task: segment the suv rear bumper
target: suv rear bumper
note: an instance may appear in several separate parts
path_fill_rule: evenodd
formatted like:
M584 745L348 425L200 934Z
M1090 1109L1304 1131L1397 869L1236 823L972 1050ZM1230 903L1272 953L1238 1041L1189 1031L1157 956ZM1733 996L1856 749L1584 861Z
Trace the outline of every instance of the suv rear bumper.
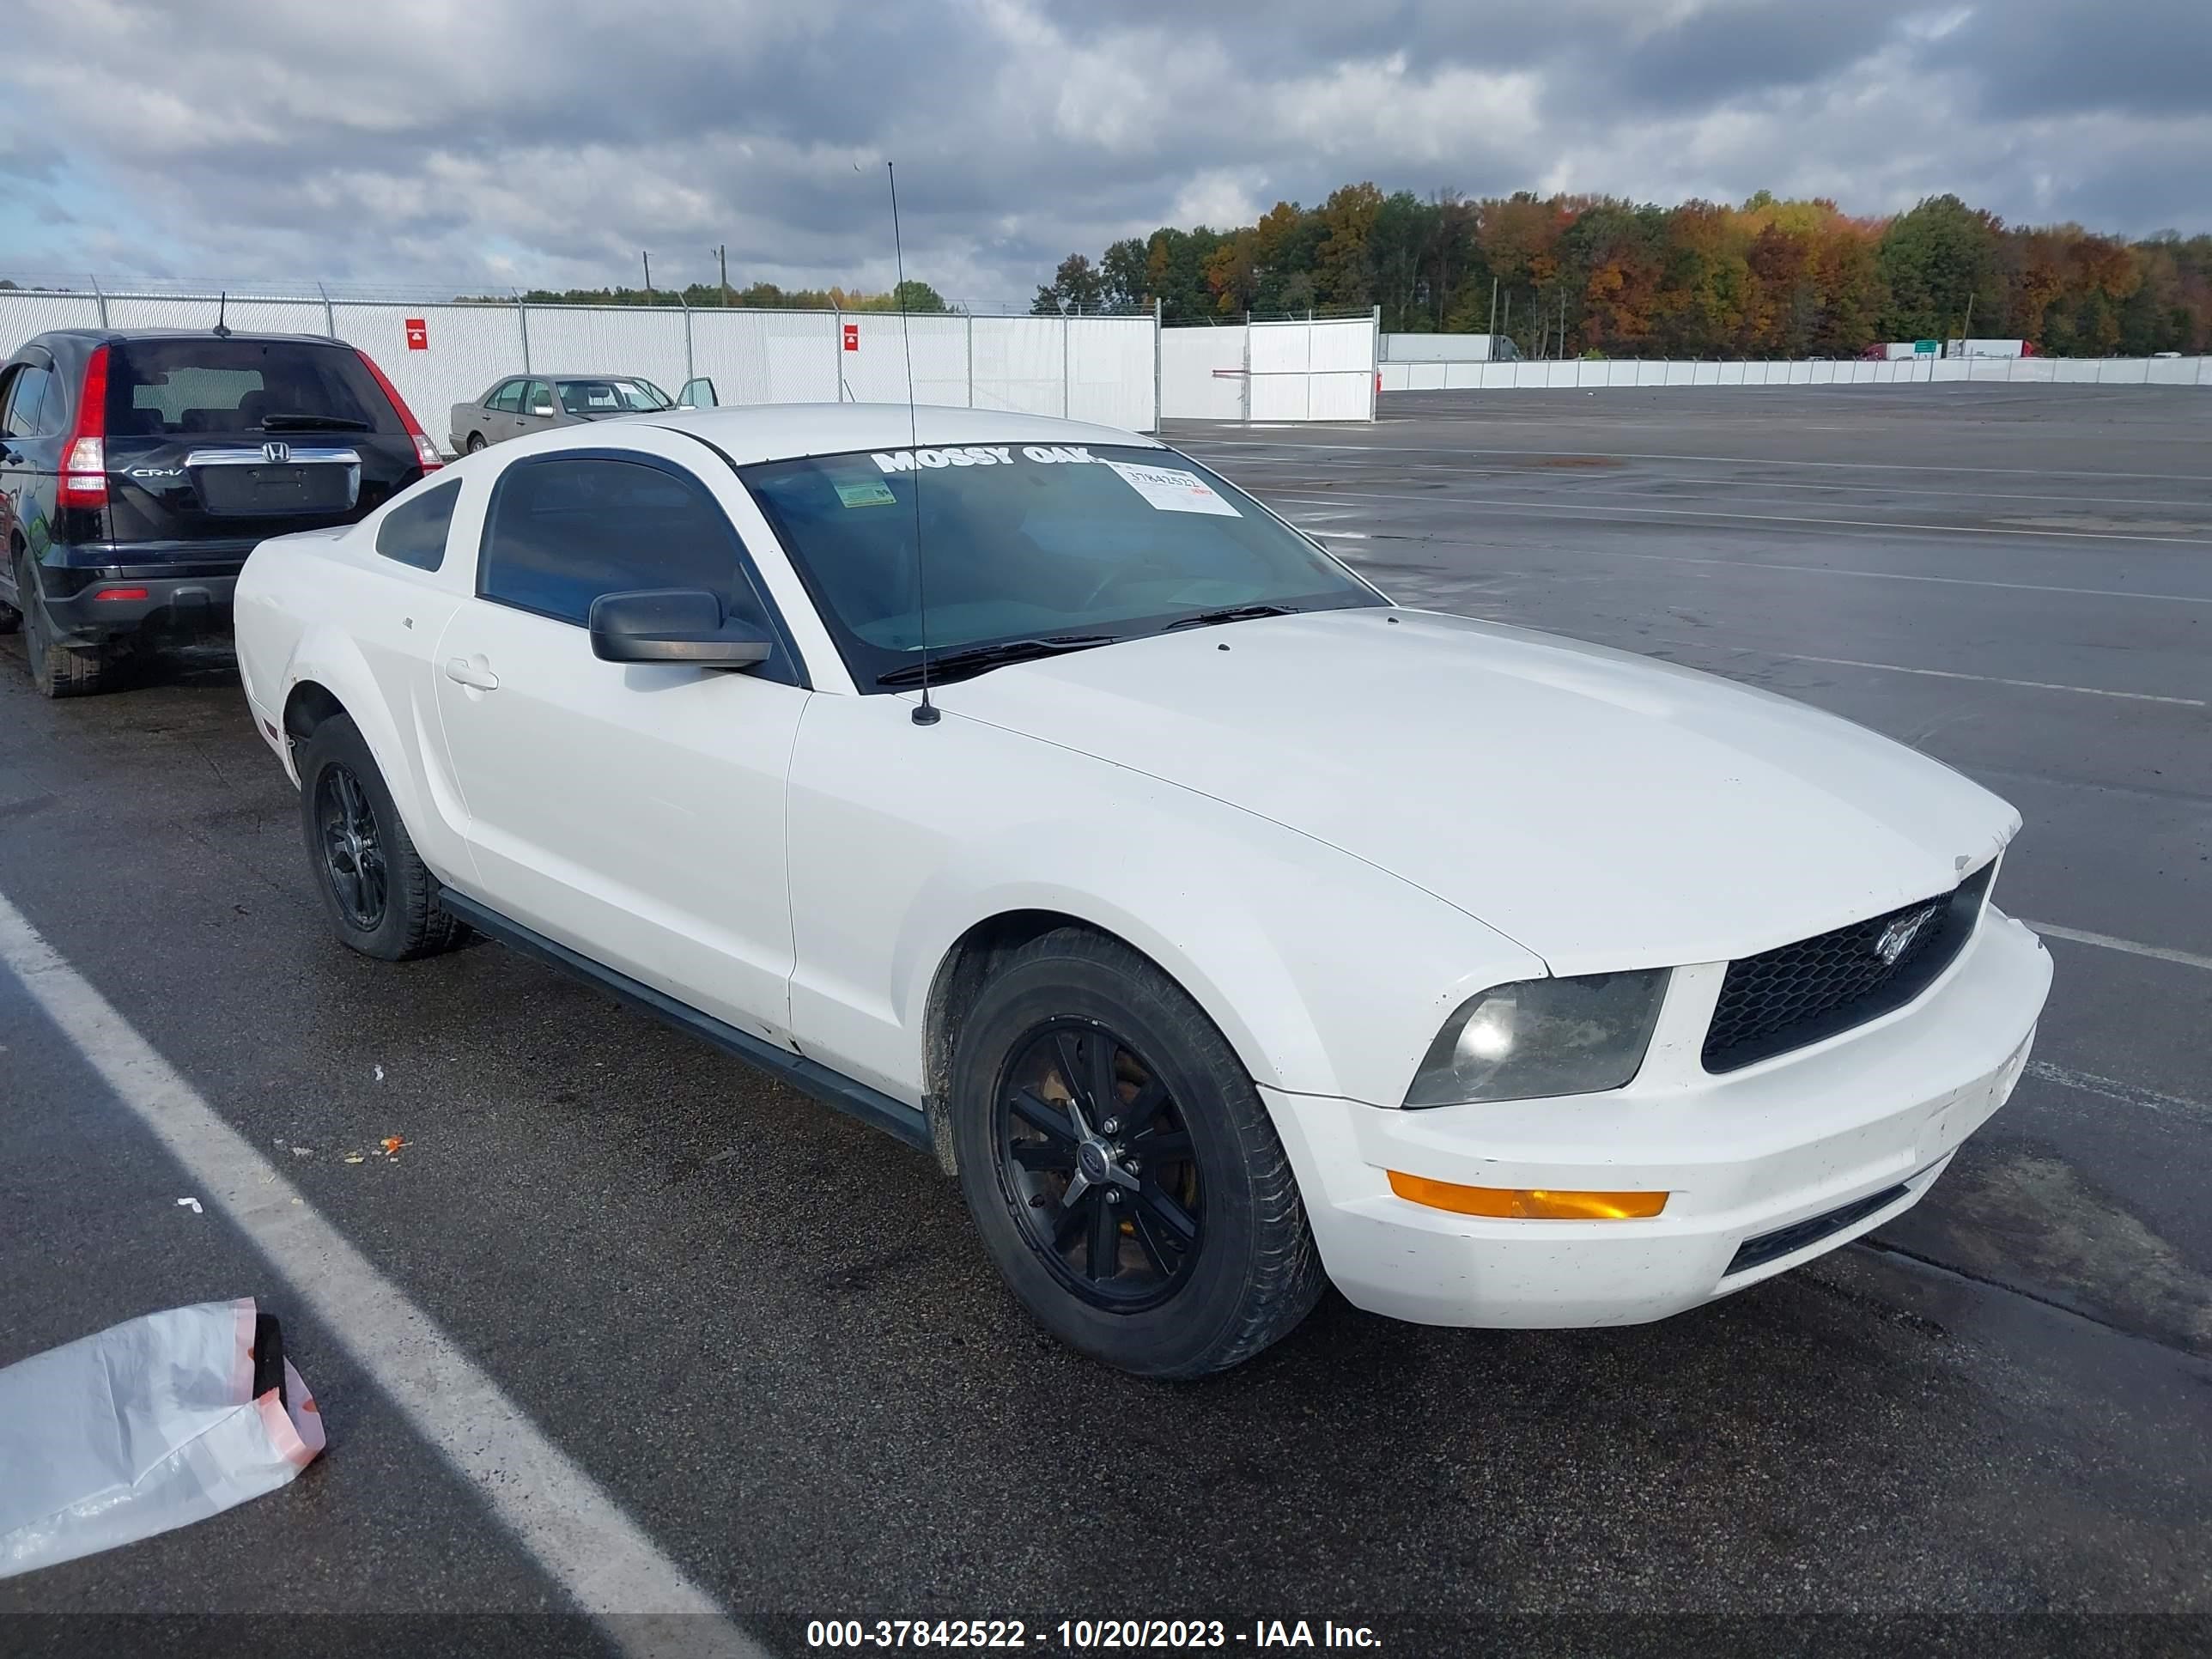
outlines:
M232 627L232 601L236 574L217 575L150 577L128 574L100 578L72 597L46 597L46 606L58 641L72 646L106 642L126 637L195 638L230 634Z
M38 572L45 606L58 642L82 646L131 638L187 639L229 634L232 627L232 598L239 573L256 542L82 545L47 554Z

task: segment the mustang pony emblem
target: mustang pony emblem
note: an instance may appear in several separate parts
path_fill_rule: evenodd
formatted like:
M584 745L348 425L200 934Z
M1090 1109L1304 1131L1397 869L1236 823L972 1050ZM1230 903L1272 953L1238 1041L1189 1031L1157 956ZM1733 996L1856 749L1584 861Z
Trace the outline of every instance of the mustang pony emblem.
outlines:
M1936 913L1936 906L1930 905L1893 921L1884 930L1875 945L1875 952L1886 965L1894 965Z

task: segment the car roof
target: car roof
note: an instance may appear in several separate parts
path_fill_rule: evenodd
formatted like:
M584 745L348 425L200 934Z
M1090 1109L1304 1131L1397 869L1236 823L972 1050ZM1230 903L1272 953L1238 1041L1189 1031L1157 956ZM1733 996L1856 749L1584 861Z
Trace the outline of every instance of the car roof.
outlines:
M588 371L549 372L533 370L525 374L507 378L522 378L560 382L572 380L625 380L650 382L650 377L634 371Z
M693 434L722 449L737 465L848 452L996 443L1083 444L1163 447L1152 437L1103 425L1003 411L899 404L792 404L632 415L629 420ZM606 442L606 426L562 429L572 443L586 446Z

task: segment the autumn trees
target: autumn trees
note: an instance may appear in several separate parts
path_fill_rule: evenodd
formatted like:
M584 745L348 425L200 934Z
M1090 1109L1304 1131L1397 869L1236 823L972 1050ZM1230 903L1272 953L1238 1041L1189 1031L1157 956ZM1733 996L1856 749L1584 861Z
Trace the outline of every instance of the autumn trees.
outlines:
M2051 354L2212 350L2212 236L2166 234L2133 244L2072 225L2015 228L1950 195L1934 197L1890 219L1855 218L1828 200L1780 200L1764 191L1737 206L1692 200L1668 209L1601 197L1530 194L1472 202L1447 191L1423 198L1364 183L1342 186L1316 208L1280 201L1249 227L1162 230L1113 244L1098 264L1074 253L1037 293L1036 311L1148 308L1157 301L1172 321L1380 307L1385 329L1488 332L1495 318L1526 356L1844 356L1881 341L1959 336L2023 337Z

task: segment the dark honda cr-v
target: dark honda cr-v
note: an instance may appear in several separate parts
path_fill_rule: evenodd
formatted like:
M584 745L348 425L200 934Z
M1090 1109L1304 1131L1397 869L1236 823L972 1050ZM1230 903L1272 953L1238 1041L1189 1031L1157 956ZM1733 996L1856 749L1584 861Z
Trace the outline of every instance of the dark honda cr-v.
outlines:
M0 632L22 626L33 681L49 697L98 691L107 669L125 652L230 630L234 580L256 543L288 532L355 521L441 461L383 372L354 347L310 337L161 331L68 330L42 334L21 346L0 373Z

